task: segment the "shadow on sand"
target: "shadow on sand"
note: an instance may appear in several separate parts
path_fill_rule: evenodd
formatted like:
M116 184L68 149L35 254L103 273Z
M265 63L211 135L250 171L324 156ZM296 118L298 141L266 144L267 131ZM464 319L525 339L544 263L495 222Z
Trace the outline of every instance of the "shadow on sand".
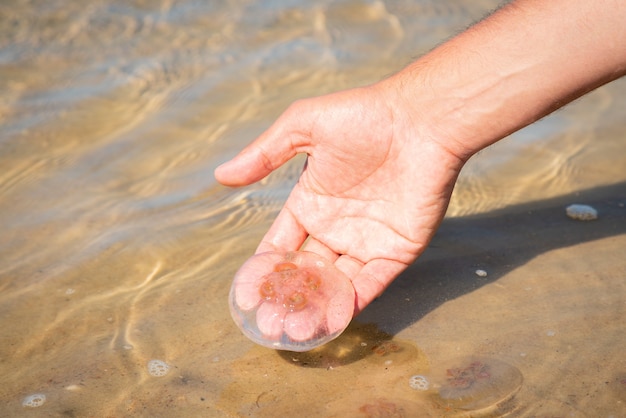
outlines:
M590 189L550 199L513 206L479 215L445 219L430 245L420 258L396 279L382 295L365 309L355 320L362 323L374 323L387 333L394 334L409 326L445 302L471 292L484 285L495 281L510 271L526 263L537 256L549 251L603 238L626 233L626 182ZM565 214L565 207L573 203L589 204L599 211L598 220L584 222L570 219ZM474 273L478 268L488 272L487 277L479 277ZM410 304L397 302L410 300Z

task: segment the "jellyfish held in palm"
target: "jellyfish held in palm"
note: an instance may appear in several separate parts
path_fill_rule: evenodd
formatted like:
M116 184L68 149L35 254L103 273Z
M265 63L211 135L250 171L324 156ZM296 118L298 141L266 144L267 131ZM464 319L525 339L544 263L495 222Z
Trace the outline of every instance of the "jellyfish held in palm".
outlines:
M355 294L351 281L331 263L314 253L313 252L269 252L258 254L250 258L236 273L230 292L230 310L233 318L244 334L258 344L275 349L295 351L307 351L329 342L341 334L351 321L354 312Z

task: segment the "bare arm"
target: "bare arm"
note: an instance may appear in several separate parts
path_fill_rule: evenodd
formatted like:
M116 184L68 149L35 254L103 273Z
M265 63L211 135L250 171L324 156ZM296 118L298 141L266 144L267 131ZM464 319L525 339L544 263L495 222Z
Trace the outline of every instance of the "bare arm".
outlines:
M414 63L383 84L390 90L401 88L400 94L406 101L398 100L407 110L423 114L423 123L438 128L433 137L455 153L464 158L517 130L535 121L599 86L626 74L626 2L618 0L587 1L583 0L517 0L507 5L491 16Z

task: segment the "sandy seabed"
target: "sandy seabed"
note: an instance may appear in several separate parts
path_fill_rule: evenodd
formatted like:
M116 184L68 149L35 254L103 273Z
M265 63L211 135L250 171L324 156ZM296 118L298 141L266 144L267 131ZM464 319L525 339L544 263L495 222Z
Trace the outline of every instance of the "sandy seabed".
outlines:
M416 2L397 1L243 2L143 1L45 2L7 0L0 5L0 198L0 376L0 416L155 417L272 417L279 416L336 417L509 416L536 417L626 417L626 370L624 322L626 315L626 79L610 84L473 157L461 173L446 219L426 252L334 342L310 353L279 352L254 345L241 334L229 315L228 294L234 273L250 256L287 197L302 167L301 157L255 186L233 190L215 184L213 170L265 129L293 99L373 82L397 69L497 6L498 1ZM565 208L573 203L592 205L598 212L597 220L582 222L567 218ZM430 382L426 391L410 388L417 375Z

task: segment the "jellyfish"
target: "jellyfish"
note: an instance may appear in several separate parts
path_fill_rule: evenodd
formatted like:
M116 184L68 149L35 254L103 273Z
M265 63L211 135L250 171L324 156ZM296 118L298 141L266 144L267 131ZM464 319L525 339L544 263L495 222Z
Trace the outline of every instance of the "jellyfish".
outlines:
M299 252L269 252L258 254L250 258L236 273L232 285L229 298L230 309L233 319L245 335L257 344L276 349L295 351L308 351L330 341L340 335L350 322L354 313L355 297L354 289L349 278L328 261L311 252L297 251Z
M490 358L471 357L467 359L459 360L458 364L446 370L439 389L437 403L446 407L466 411L480 412L503 411L514 406L509 403L522 386L523 376L517 368L505 362Z

